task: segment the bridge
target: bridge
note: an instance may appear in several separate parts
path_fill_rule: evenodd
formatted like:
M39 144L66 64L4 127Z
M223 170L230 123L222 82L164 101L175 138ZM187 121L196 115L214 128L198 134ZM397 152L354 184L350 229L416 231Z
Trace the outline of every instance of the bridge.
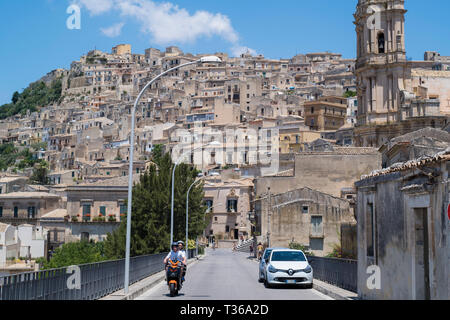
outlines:
M178 297L170 298L166 284L160 276L157 280L155 275L163 274L163 259L165 254L150 255L131 258L130 265L130 284L138 284L154 277L155 281L151 288L136 298L138 300L163 300L167 299L188 300L321 300L330 298L315 289L265 288L263 284L258 282L258 262L247 252L233 252L229 249L207 249L207 253L194 263L188 264L188 271L185 283ZM0 276L0 300L96 300L123 292L124 282L124 260L116 260L64 268L25 273L7 276ZM313 267L315 282L324 281L335 286L356 292L356 261L350 260L309 257L310 262ZM189 250L188 256L192 261L197 259L197 250Z

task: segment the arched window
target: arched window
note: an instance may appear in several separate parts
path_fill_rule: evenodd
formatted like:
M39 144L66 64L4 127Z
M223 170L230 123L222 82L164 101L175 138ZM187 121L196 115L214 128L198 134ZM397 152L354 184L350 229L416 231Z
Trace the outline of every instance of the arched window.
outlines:
M378 53L385 53L385 39L384 32L383 34L382 32L378 34Z

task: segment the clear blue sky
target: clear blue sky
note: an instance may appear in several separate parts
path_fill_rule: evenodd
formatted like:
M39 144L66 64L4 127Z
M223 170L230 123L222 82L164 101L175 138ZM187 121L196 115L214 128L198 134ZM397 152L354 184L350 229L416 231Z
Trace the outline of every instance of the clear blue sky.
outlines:
M338 52L349 58L355 57L355 36L353 17L357 0L295 0L273 1L249 0L165 0L177 6L164 11L160 0L1 0L0 5L0 71L0 104L9 102L14 90L19 91L51 70L58 68L69 68L70 63L94 48L109 52L114 45L121 43L131 43L134 53L144 53L145 48L154 47L162 49L169 45L177 45L186 52L197 53L234 52L236 47L244 46L271 58L288 58L298 53L325 51ZM407 56L416 59L422 59L425 50L439 51L444 55L450 55L450 17L450 0L407 0L406 40ZM65 10L73 1L81 5L81 30L70 30L65 26L68 15ZM216 26L211 35L205 35L206 25L201 25L195 30L187 30L192 21L205 21L205 19L196 20L197 11L206 11L211 19L210 24ZM133 6L123 7L117 3L136 5L136 1L143 1L147 7L146 15L132 10ZM100 30L120 24L120 32L107 36ZM166 17L170 20L168 26L175 29L168 33L164 23ZM229 36L231 30L236 39ZM163 38L169 33L169 38Z

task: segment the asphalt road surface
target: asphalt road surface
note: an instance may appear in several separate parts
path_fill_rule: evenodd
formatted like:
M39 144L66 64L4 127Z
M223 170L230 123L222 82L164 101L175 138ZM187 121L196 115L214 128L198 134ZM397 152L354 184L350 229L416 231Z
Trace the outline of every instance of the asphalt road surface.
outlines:
M258 263L248 257L248 254L242 253L234 253L229 249L208 250L206 257L191 266L188 265L186 280L179 296L172 298L169 295L169 291L165 281L160 282L154 287L135 300L249 300L332 300L329 297L313 289L294 288L284 287L266 289L263 284L258 282Z

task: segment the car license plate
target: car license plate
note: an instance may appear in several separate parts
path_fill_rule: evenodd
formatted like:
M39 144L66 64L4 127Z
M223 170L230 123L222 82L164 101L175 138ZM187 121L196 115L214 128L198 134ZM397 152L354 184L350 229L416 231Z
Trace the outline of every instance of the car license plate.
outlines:
M286 283L289 284L295 284L296 282L296 280L286 280Z

